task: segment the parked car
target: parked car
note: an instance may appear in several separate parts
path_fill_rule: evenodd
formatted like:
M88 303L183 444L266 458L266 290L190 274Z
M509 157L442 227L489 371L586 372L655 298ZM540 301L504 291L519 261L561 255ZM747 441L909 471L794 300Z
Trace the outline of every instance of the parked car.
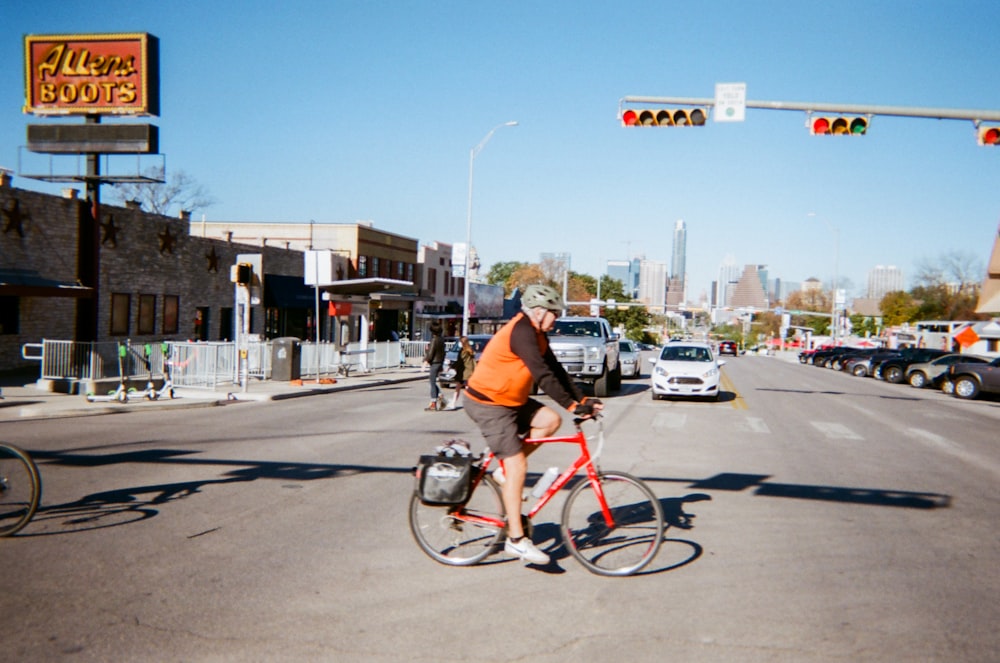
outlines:
M948 369L947 378L954 388L954 396L964 399L975 399L981 392L1000 393L1000 356L987 363L959 363L951 365Z
M845 371L848 363L852 360L866 358L875 354L881 349L877 348L857 348L852 350L833 356L829 362L829 367L835 370L841 371Z
M812 356L812 365L827 368L831 367L831 362L838 357L854 352L861 349L849 346L837 346L818 350Z
M729 354L733 356L738 356L738 349L737 344L733 341L725 340L727 341L721 341L718 346L718 353L720 356L725 354Z
M632 340L623 339L619 341L619 359L621 367L621 373L623 378L636 378L641 376L641 356L637 346Z
M905 380L912 386L916 388L922 388L930 386L938 387L945 378L949 366L959 363L989 363L989 359L974 355L960 354L948 354L926 362L913 363L906 369Z
M455 376L455 369L450 365L458 359L460 345L459 341L456 339L446 345L446 353L444 362L438 380L439 384L446 387L452 387ZM469 335L469 341L474 351L476 360L478 361L487 342L492 338L492 334L485 334L483 335Z
M858 377L866 377L872 374L872 368L873 363L876 365L886 358L893 357L899 354L894 351L889 351L883 348L870 348L855 353L849 354L840 359L840 370Z
M927 362L952 353L945 350L929 348L913 348L896 357L885 359L876 370L875 377L894 384L902 383L906 375L906 370L911 364Z
M663 348L658 356L650 361L653 365L651 376L651 392L653 400L673 396L687 396L707 398L717 400L719 396L720 368L725 362L716 358L709 344L697 342L682 341L670 343Z

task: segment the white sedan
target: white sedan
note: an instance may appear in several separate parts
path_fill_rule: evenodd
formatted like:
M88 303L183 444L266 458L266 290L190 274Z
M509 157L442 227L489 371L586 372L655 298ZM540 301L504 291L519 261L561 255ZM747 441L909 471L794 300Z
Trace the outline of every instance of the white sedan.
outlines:
M651 391L653 400L673 396L684 396L710 398L716 401L719 397L720 367L726 363L715 356L710 345L696 342L672 342L662 348L658 357L649 361L653 364L651 376Z

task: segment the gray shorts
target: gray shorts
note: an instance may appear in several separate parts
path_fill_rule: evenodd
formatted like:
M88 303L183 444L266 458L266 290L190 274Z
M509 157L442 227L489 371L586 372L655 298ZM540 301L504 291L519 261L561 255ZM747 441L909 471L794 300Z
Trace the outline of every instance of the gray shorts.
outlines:
M501 460L517 454L522 450L522 440L530 431L532 418L544 405L533 399L529 399L523 406L517 407L480 403L467 396L463 402L463 410L479 427L489 447Z

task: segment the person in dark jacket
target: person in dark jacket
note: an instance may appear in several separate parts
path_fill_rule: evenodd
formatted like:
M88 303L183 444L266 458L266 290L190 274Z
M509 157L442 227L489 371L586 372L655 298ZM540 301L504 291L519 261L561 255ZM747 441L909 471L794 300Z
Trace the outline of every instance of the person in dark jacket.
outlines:
M440 390L438 384L438 376L442 368L445 357L445 351L441 323L433 322L430 327L431 339L425 352L423 363L429 367L430 393L430 404L424 410L433 411L441 409L439 405Z

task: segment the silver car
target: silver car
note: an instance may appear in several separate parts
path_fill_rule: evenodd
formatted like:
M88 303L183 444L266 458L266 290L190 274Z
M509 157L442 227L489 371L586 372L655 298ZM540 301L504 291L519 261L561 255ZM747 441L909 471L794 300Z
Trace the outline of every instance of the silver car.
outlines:
M930 386L939 387L946 378L949 366L958 363L989 363L989 359L974 355L956 354L949 354L934 359L930 361L912 364L906 369L905 378L910 385L917 388L921 388Z
M637 378L641 376L641 359L640 352L635 343L630 340L619 340L621 373L623 378Z

